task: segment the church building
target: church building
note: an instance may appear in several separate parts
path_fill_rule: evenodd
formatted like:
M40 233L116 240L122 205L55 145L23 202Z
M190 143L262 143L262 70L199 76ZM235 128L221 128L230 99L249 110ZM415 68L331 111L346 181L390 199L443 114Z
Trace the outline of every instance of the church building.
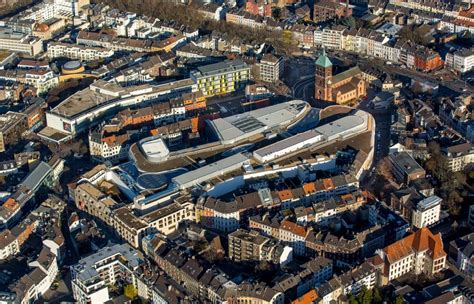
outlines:
M356 101L367 94L366 82L362 79L362 71L356 66L333 76L333 65L323 48L323 52L315 62L315 99L320 100L334 102L338 104L347 104Z

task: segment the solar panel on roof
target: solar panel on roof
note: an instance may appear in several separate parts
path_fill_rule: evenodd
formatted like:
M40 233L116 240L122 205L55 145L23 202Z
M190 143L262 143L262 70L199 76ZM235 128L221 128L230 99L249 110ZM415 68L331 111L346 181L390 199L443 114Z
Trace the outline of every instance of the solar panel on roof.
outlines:
M256 118L249 116L242 119L232 122L233 127L234 126L240 130L247 133L257 129L265 126L264 124L259 121Z

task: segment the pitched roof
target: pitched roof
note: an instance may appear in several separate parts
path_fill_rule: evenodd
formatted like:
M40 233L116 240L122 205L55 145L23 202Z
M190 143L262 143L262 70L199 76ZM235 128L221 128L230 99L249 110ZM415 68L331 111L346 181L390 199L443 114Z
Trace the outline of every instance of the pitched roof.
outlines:
M326 68L330 67L333 65L332 63L326 54L325 49L323 49L322 53L318 58L315 63L318 67L319 66Z
M305 237L306 235L306 231L304 227L292 222L286 220L282 222L280 228L287 231L291 232L302 237Z
M388 262L392 263L401 259L405 257L414 252L422 252L426 251L429 256L434 260L442 257L447 255L443 248L443 245L440 234L434 235L428 228L424 227L416 232L384 248L384 250L387 255Z

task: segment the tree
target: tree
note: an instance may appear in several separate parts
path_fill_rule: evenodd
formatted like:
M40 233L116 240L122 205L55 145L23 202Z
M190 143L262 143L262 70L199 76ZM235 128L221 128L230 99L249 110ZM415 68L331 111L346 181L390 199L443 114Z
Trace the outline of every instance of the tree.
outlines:
M377 287L375 287L373 292L373 296L372 303L375 304L379 304L383 302L383 300L380 289Z
M354 295L351 292L348 296L348 303L351 304L358 304L358 302Z
M404 298L400 295L396 298L395 303L396 304L404 304L405 302Z
M277 7L273 7L275 8L272 8L272 12L271 13L273 18L277 20L279 20L281 16L281 8Z
M136 298L138 294L137 290L134 286L133 284L129 284L125 286L124 290L124 294L127 298L131 299L135 299Z
M356 21L354 17L350 16L349 17L345 17L340 19L340 24L341 24L348 27L352 28L356 28Z
M366 289L362 297L362 303L365 304L371 304L373 296L373 292L372 290L368 290Z

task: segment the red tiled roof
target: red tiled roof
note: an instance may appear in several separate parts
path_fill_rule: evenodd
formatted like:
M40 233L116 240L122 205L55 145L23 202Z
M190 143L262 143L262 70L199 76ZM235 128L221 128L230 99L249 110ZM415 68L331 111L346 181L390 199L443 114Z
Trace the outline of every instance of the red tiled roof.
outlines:
M302 237L305 237L306 235L306 230L304 227L292 222L286 220L282 222L280 228L293 233Z
M402 258L407 256L413 252L422 252L426 251L429 256L433 259L437 259L446 256L446 253L443 248L443 245L440 234L434 235L432 233L428 228L424 227L416 232L384 248L384 250L387 255L389 263L392 263L401 259Z

